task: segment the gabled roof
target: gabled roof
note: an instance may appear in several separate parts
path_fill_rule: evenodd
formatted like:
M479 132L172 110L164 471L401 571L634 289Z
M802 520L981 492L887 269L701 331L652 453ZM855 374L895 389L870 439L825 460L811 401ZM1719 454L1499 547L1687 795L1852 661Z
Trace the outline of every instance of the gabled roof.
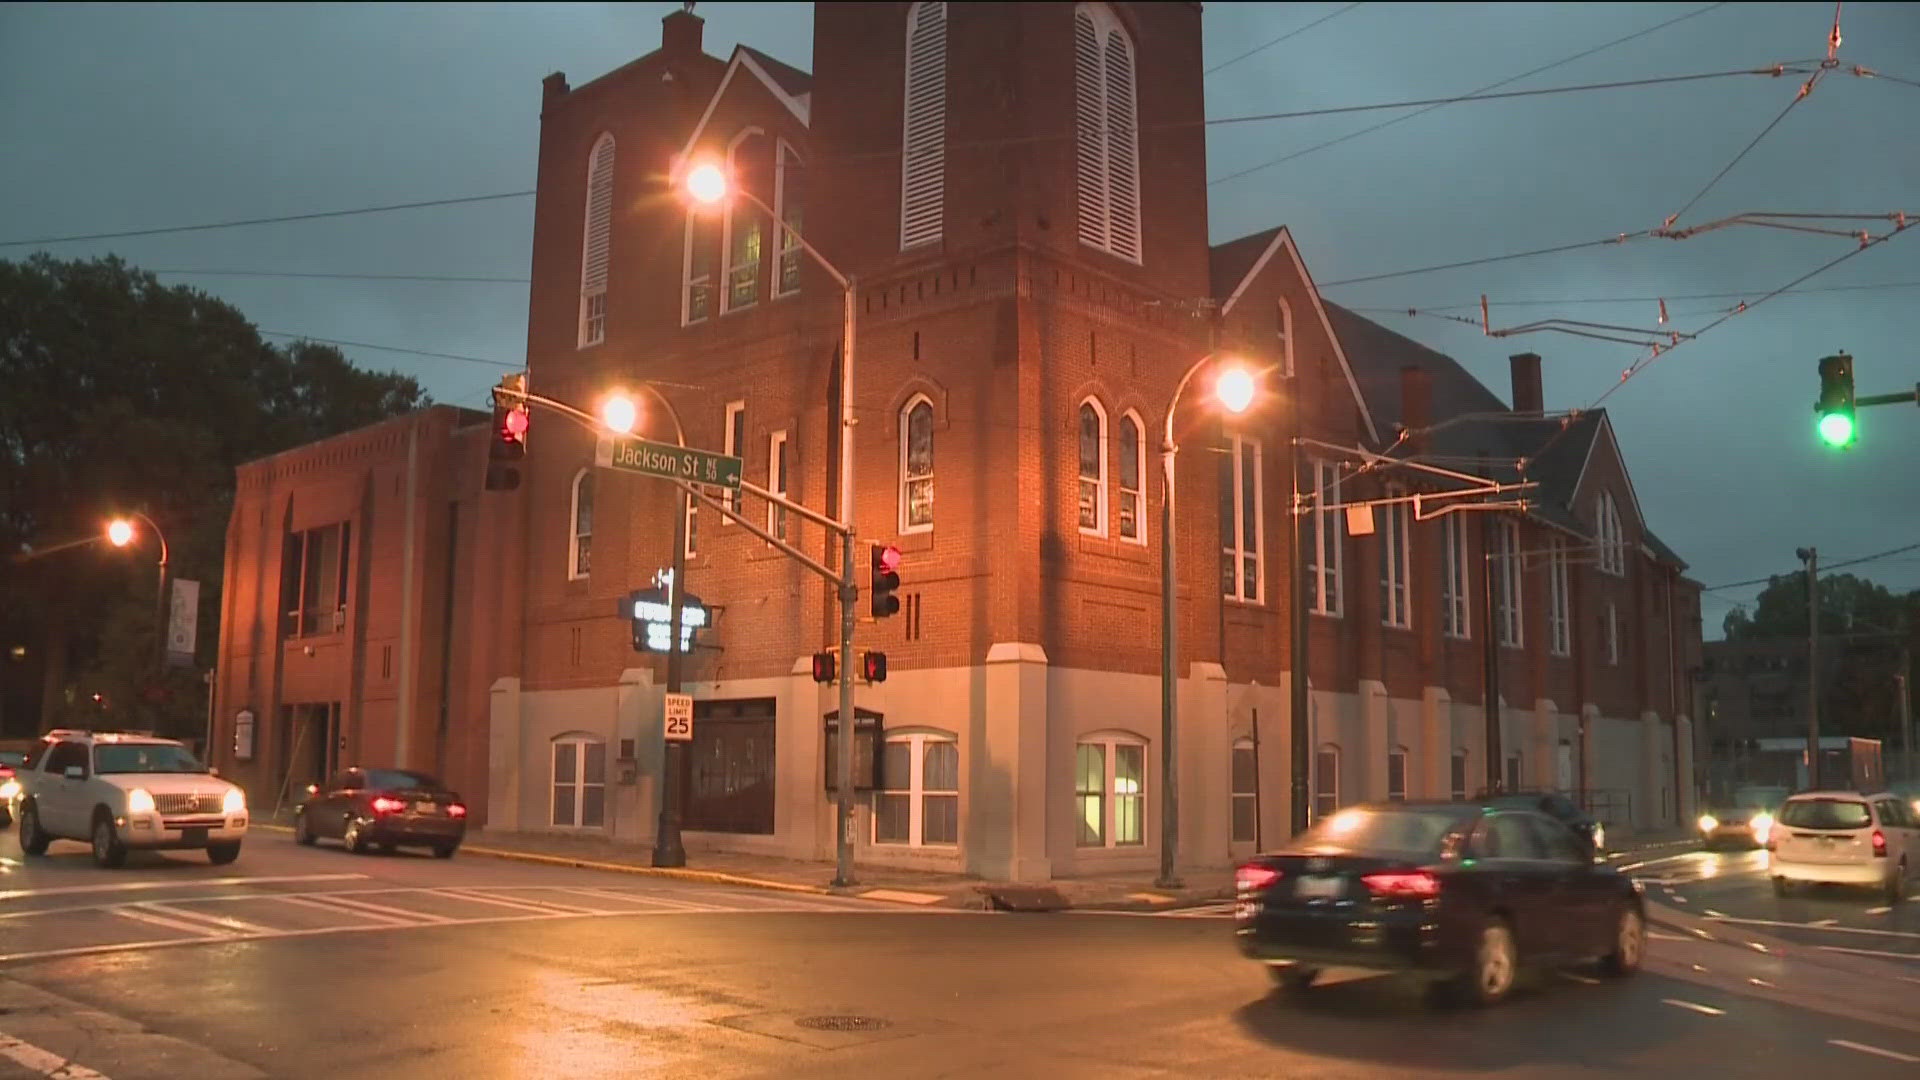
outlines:
M780 86L789 95L797 98L811 93L813 79L810 74L749 46L741 45L737 49L758 65L762 73Z
M781 103L802 126L810 125L810 94L812 79L810 75L747 46L741 45L735 48L723 76L689 135L679 156L683 160L692 153L702 137L715 111L740 72L745 72L748 78L757 79L777 101Z

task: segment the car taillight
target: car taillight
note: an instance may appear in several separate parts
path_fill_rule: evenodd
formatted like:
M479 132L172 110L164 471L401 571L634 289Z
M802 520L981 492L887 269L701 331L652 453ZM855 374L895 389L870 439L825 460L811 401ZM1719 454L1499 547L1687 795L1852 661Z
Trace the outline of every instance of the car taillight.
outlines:
M1260 864L1247 864L1239 867L1236 871L1235 878L1237 890L1242 893L1257 892L1269 888L1282 877L1281 872L1271 867Z
M1440 884L1437 876L1425 871L1410 872L1382 872L1364 875L1361 880L1375 896L1391 898L1426 899L1437 896L1440 890Z
M15 774L13 768L9 766L0 765L0 780L11 779Z
M1871 840L1874 857L1887 857L1888 853L1886 836L1881 830L1875 829L1871 836Z
M373 799L371 805L373 810L377 813L397 813L403 811L406 806L406 801L399 799L381 796Z
M466 816L468 810L463 804L453 803L446 806L446 813L451 817L460 818Z

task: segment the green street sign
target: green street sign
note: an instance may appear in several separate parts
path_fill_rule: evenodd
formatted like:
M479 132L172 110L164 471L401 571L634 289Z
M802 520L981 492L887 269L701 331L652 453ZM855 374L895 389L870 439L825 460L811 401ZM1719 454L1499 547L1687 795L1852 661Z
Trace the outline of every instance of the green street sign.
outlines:
M596 464L601 467L736 490L741 487L742 458L630 437L601 437L596 446Z

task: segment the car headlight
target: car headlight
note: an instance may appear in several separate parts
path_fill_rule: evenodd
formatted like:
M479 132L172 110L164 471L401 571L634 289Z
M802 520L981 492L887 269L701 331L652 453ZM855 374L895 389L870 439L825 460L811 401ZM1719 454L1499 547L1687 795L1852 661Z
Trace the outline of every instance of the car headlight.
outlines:
M241 812L246 809L246 801L244 792L236 787L227 789L223 802L223 809L225 813L232 814Z
M11 800L19 794L20 788L17 781L10 779L0 784L0 800Z
M1770 815L1763 813L1758 813L1751 819L1751 825L1756 834L1770 830L1774 823Z
M137 814L151 813L155 811L155 802L152 795L145 789L135 788L128 791L128 813Z
M1717 828L1719 823L1712 815L1702 815L1698 820L1698 825L1701 831L1706 832L1711 832Z

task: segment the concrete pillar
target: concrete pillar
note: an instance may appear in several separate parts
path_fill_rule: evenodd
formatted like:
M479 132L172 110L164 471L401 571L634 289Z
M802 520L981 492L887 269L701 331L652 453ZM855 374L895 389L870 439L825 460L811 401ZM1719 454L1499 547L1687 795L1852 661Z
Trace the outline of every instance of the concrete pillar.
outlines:
M812 682L811 654L796 658L776 700L774 837L787 846L790 857L806 860L834 859L833 806L826 798L825 729L824 712L837 707L837 693L832 706L823 705L823 693L834 688ZM963 760L969 751L962 742ZM970 839L963 832L962 843Z
M1423 689L1421 705L1421 725L1424 756L1417 788L1412 793L1415 797L1448 798L1451 794L1451 762L1456 743L1452 728L1452 705L1450 695L1444 688L1428 686Z
M661 722L664 690L654 687L651 669L623 669L618 679L612 737L609 753L613 795L608 810L611 836L627 844L652 843L657 833L660 794L658 787L664 745ZM624 761L621 756L626 740L633 740L634 758Z
M1179 718L1179 805L1181 842L1178 857L1181 866L1210 867L1224 865L1229 856L1230 823L1231 761L1226 672L1218 662L1192 662L1187 680L1182 684ZM1157 747L1152 759L1158 761Z
M1047 848L1048 784L1048 660L1042 647L1034 643L1002 642L991 645L986 656L980 729L984 737L973 759L967 858L969 872L985 877L1016 882L1036 883L1051 880L1051 861ZM1148 752L1148 835L1157 836L1158 746ZM1070 768L1061 774L1071 784Z
M1527 774L1526 779L1530 786L1546 789L1557 787L1557 739L1556 708L1553 701L1544 697L1535 700L1528 741L1529 750L1525 764Z
M1681 758L1676 774L1685 781L1676 795L1679 822L1691 822L1699 811L1697 805L1697 793L1695 789L1695 756L1694 727L1690 715L1681 715L1676 719L1679 729L1677 737Z
M1663 735L1663 726L1657 713L1648 710L1641 713L1639 731L1642 795L1635 799L1642 805L1635 810L1639 826L1644 829L1653 829L1662 826L1662 792L1668 785L1662 779L1663 759L1660 746Z
M1345 798L1350 802L1385 799L1387 792L1387 758L1391 726L1389 714L1390 705L1385 685L1377 680L1362 679L1358 684L1361 735L1351 748L1343 747L1343 751L1355 755L1357 768L1348 771L1361 779L1361 787Z
M516 677L503 677L493 681L489 696L489 779L485 826L496 831L513 831L521 828L521 770L525 755L522 729L520 680Z

